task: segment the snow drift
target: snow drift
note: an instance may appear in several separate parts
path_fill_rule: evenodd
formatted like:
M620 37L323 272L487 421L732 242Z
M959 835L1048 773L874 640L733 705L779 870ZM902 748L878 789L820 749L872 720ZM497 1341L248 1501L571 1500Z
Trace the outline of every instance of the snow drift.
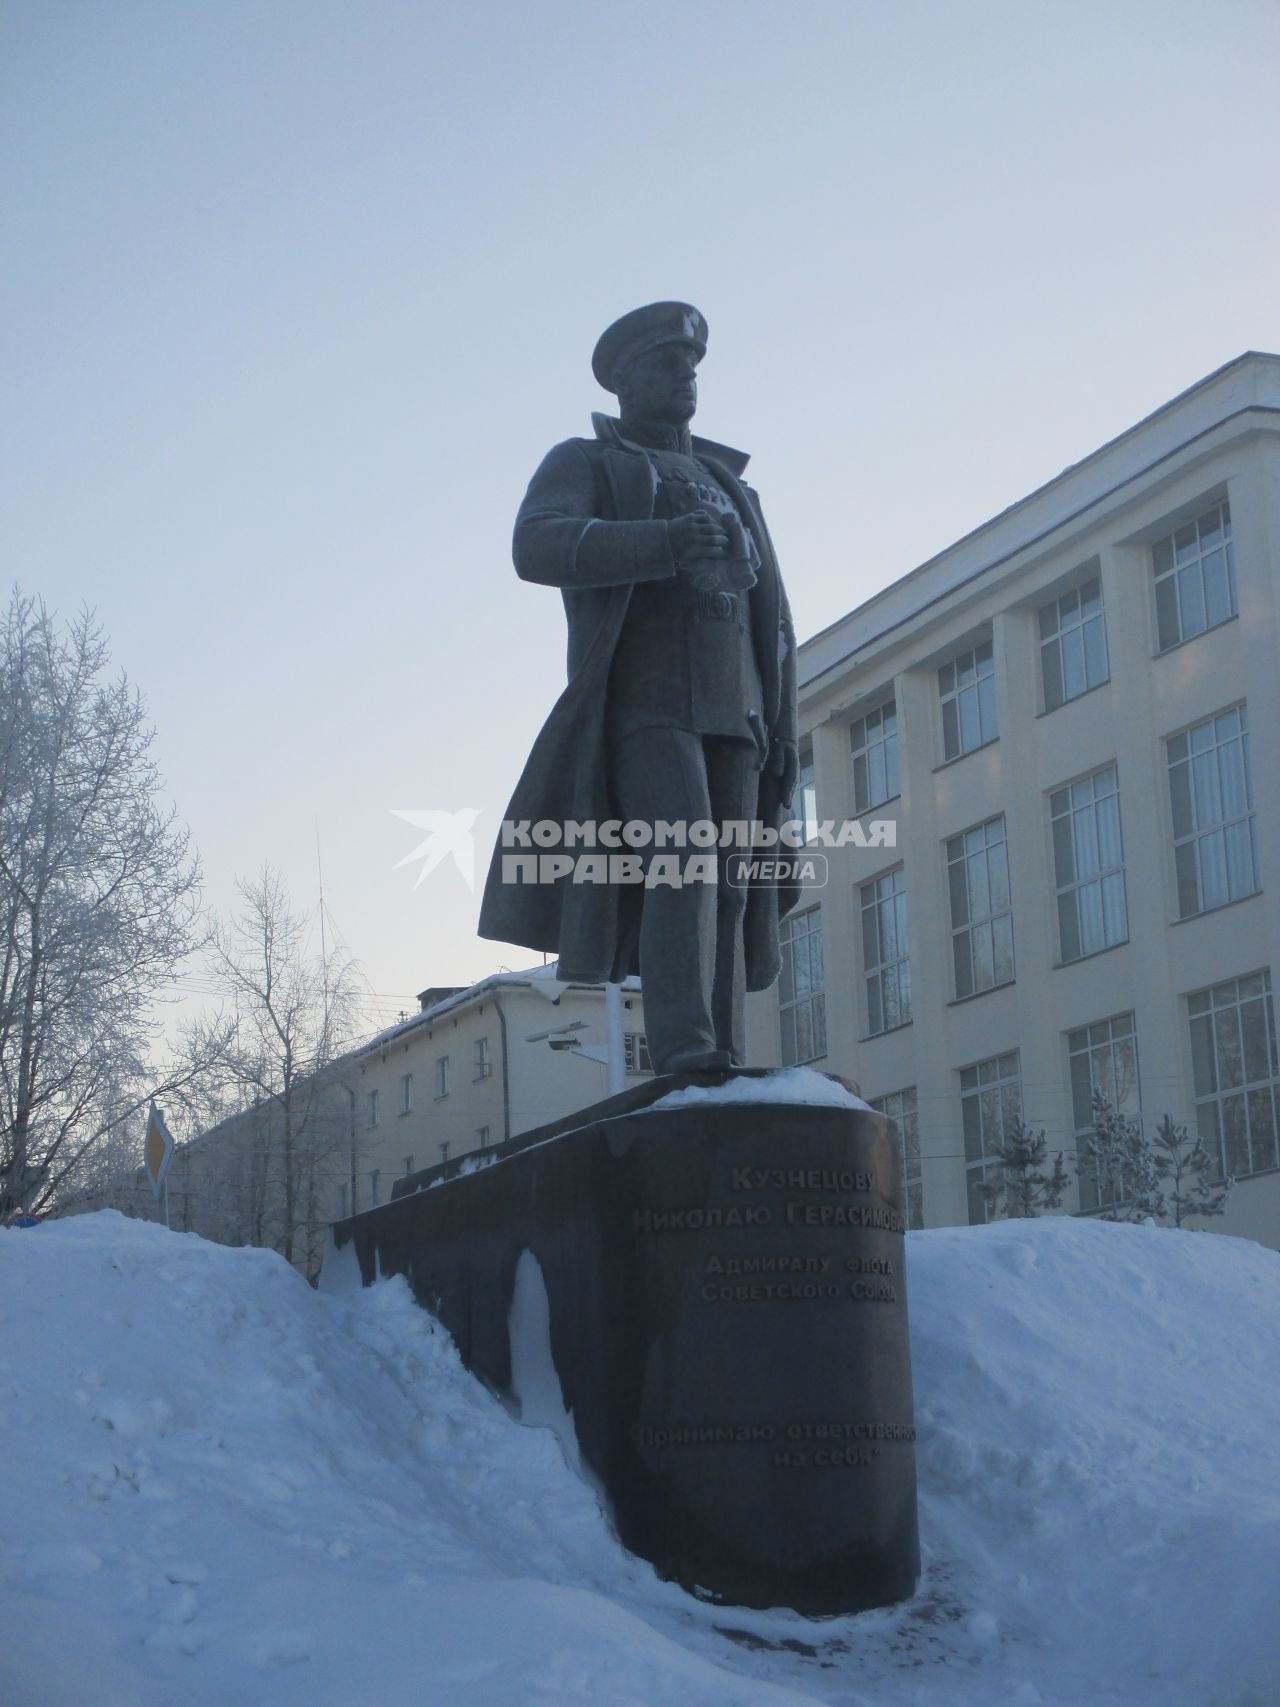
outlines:
M6 1475L0 1538L0 1699L9 1707L226 1707L560 1707L755 1707L816 1702L873 1707L1276 1707L1280 1682L1280 1255L1221 1236L1053 1219L909 1235L908 1252L925 1570L917 1598L903 1607L824 1622L697 1603L615 1547L591 1491L570 1471L552 1432L519 1427L461 1368L451 1345L398 1282L315 1294L273 1254L226 1249L109 1213L0 1234L0 1443Z

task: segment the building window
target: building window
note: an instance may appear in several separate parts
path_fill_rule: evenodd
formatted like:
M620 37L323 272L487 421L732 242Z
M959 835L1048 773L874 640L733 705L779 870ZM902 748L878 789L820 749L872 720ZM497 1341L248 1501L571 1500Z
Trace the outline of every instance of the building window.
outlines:
M1074 1132L1078 1157L1087 1156L1087 1142L1094 1130L1094 1094L1099 1091L1116 1113L1129 1118L1140 1117L1140 1098L1135 1020L1131 1012L1067 1032L1067 1038ZM1103 1182L1087 1170L1079 1174L1080 1209L1087 1212L1110 1206L1117 1200L1114 1182Z
M413 1109L413 1073L406 1073L400 1077L400 1115L408 1115Z
M1065 964L1127 940L1127 914L1117 770L1113 764L1050 795L1050 802L1057 897L1060 957Z
M939 668L938 677L942 716L944 758L950 760L972 751L996 739L998 734L996 711L993 648L991 641L986 641L962 653Z
M1015 1050L960 1070L961 1094L966 1166L969 1224L984 1224L989 1218L988 1206L982 1190L983 1184L993 1181L1001 1163L990 1161L993 1151L1006 1143L1011 1124L1022 1115L1019 1051Z
M629 1075L638 1075L652 1072L651 1062L646 1033L628 1032L624 1034L624 1062L625 1072Z
M445 1161L449 1158L450 1150L450 1141L441 1141L439 1146L439 1150L441 1161Z
M479 1081L489 1077L492 1071L489 1038L485 1036L475 1039L473 1046L473 1082Z
M904 867L899 868L860 887L864 979L866 992L868 1034L875 1035L908 1023L912 1018L910 973L907 932L907 902Z
M1156 542L1152 548L1159 647L1162 652L1235 616L1237 607L1230 507L1225 499Z
M815 768L812 745L806 742L799 749L795 798L800 808L800 820L803 824L806 842L813 840L816 835L818 825L816 791Z
M817 785L814 779L814 752L811 741L807 741L800 746L799 767L795 773L795 798L790 809L794 815L787 821L804 826L804 841L811 842L817 834Z
M369 1172L370 1200L371 1207L378 1207L380 1200L380 1170L374 1169Z
M412 1153L403 1157L403 1174L408 1175L414 1173L414 1156Z
M378 1125L378 1103L379 1093L377 1089L372 1089L367 1094L367 1128L372 1129Z
M1039 611L1040 646L1045 710L1052 710L1109 680L1109 673L1100 579L1097 575L1045 605Z
M826 1055L825 997L820 905L784 919L780 928L781 968L779 983L779 1009L782 1061L787 1065L809 1061Z
M1167 744L1179 911L1182 919L1257 892L1258 857L1249 758L1247 707L1242 704L1168 739Z
M899 1131L905 1213L909 1228L918 1229L923 1227L922 1175L918 1123L916 1088L914 1086L869 1100L873 1109L895 1121Z
M1278 1116L1280 1112L1280 1073L1270 972L1265 970L1199 991L1188 997L1197 1128L1205 1146L1217 1161L1220 1175L1238 1177L1278 1167Z
M448 1096L450 1088L449 1057L445 1055L437 1059L435 1066L435 1097L439 1099Z
M881 707L854 722L850 729L853 777L854 812L861 815L900 794L900 781L896 703L891 698Z
M1015 975L1012 919L1005 822L1003 814L947 841L947 853L956 996L962 998L1012 982Z
M477 1149L484 1150L488 1148L490 1141L490 1127L486 1125L476 1129L476 1133Z

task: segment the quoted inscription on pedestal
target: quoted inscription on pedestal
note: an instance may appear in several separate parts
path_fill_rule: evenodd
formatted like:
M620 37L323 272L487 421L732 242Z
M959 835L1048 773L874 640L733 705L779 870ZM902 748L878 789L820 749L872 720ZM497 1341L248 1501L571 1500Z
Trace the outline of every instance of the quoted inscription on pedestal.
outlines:
M896 1140L884 1119L860 1109L736 1102L614 1112L512 1151L503 1164L410 1196L360 1218L364 1273L403 1273L457 1337L466 1362L527 1414L528 1278L541 1276L548 1318L536 1344L548 1348L585 1468L604 1490L621 1543L698 1596L754 1607L788 1606L815 1617L859 1611L906 1598L916 1583L915 1446L906 1315L908 1283Z
M764 1306L758 1320L768 1322L768 1306L803 1305L826 1307L855 1304L900 1305L901 1247L884 1245L882 1236L904 1234L905 1219L884 1201L883 1183L870 1168L742 1166L730 1167L723 1198L709 1203L633 1207L631 1220L635 1235L694 1235L697 1303L713 1307L717 1323L729 1320L735 1306ZM872 1471L886 1452L910 1450L916 1431L909 1423L889 1421L820 1422L759 1420L669 1421L655 1418L632 1428L634 1442L647 1456L658 1455L664 1463L712 1448L746 1453L755 1476L798 1471Z
M884 1445L915 1443L917 1433L913 1425L889 1422L796 1422L781 1424L769 1422L638 1425L632 1430L637 1446L650 1452L664 1452L674 1448L691 1448L760 1446L769 1449L769 1464L776 1469L843 1469L868 1468L881 1458Z
M701 1510L719 1489L730 1499L744 1500L743 1530L771 1537L807 1527L838 1577L864 1540L880 1598L884 1557L911 1566L913 1527L901 1560L895 1552L913 1510L915 1432L906 1362L904 1220L892 1150L869 1145L833 1155L800 1148L788 1165L770 1165L770 1151L699 1176L686 1171L680 1183L653 1175L627 1210L636 1258L679 1302L678 1325L655 1361L652 1382L631 1414L630 1440L646 1475L683 1513ZM732 1364L739 1372L734 1393L727 1392L717 1373Z
M894 1270L890 1259L847 1257L842 1260L826 1255L770 1254L735 1257L712 1254L707 1259L699 1296L704 1303L715 1303L834 1300L846 1297L863 1302L896 1302L898 1295L892 1279ZM797 1276L803 1279L760 1279L764 1276Z
M728 1184L733 1192L783 1194L782 1203L637 1207L632 1210L632 1231L638 1235L774 1230L792 1232L851 1230L898 1234L906 1232L905 1218L891 1208L847 1199L870 1196L876 1189L876 1175L872 1170L733 1166ZM698 1299L707 1305L852 1302L896 1304L899 1300L890 1259L800 1252L793 1249L744 1255L718 1250L707 1255ZM846 1201L792 1196L796 1192L830 1194Z

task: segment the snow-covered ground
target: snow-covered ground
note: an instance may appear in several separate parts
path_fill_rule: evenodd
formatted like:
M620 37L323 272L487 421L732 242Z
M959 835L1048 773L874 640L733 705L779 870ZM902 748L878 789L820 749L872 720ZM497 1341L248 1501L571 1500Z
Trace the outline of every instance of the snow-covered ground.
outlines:
M395 1280L365 1291L312 1291L273 1254L226 1249L107 1213L0 1235L0 1702L22 1707L736 1707L824 1702L880 1707L1274 1707L1280 1700L1280 1255L1220 1236L1054 1219L911 1235L908 1244L925 1572L917 1598L899 1608L826 1622L699 1604L617 1549L590 1491L567 1467L551 1432L519 1427L461 1368L450 1343Z

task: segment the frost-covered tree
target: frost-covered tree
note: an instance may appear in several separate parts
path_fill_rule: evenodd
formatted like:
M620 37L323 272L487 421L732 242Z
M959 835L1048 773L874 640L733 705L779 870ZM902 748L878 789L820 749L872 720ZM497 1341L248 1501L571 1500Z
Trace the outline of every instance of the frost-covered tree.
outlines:
M1234 1186L1234 1178L1219 1178L1215 1161L1198 1136L1192 1137L1185 1126L1176 1125L1169 1114L1161 1118L1154 1137L1156 1164L1160 1174L1171 1186L1167 1204L1179 1228L1188 1216L1213 1217L1223 1213Z
M1046 1133L1029 1129L1019 1115L1008 1122L1002 1141L990 1149L990 1159L999 1165L992 1178L981 1187L990 1214L1012 1218L1031 1218L1061 1205L1069 1180L1063 1164L1063 1152L1058 1152L1050 1168Z
M309 919L293 910L280 875L267 865L256 879L239 881L240 911L216 927L212 952L213 978L233 1012L234 1035L215 1076L225 1100L229 1091L244 1116L200 1138L202 1191L218 1190L240 1223L240 1237L276 1248L308 1273L317 1265L330 1177L343 1178L350 1172L349 1098L329 1069L353 1033L358 1007L354 965L336 951L323 952L309 943Z
M157 1072L151 1060L156 1030L154 1003L199 940L198 869L186 833L163 798L144 701L124 675L108 677L109 653L101 631L87 611L61 626L43 605L15 589L0 621L0 1211L48 1208L71 1190L109 1134L131 1118L141 1122L149 1095L163 1095L189 1076L190 1061Z

